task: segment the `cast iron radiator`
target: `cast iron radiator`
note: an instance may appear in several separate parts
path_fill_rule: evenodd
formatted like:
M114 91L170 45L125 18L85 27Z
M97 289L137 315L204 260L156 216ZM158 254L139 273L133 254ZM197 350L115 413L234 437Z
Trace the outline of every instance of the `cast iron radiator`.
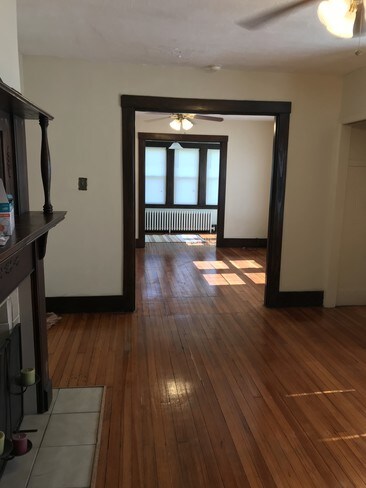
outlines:
M167 232L192 231L211 232L212 220L212 212L208 210L194 209L145 209L145 231L163 231Z

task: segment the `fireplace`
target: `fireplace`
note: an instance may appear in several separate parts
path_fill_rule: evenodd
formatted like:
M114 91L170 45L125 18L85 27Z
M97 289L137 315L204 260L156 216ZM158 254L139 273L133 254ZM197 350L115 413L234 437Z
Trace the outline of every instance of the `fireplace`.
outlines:
M11 306L11 314L7 313L7 319L2 321L2 312L0 306L0 428L9 439L12 433L18 429L29 399L33 395L36 413L44 413L49 409L52 399L52 385L48 370L48 356L45 293L43 262L46 253L48 232L65 218L65 212L54 212L50 199L51 166L47 132L52 116L28 100L20 93L4 83L0 80L0 177L3 181L6 193L12 195L15 207L15 229L5 244L0 247L0 305L6 300L8 308L10 298L19 288L20 304L20 311ZM41 129L41 172L44 194L43 212L30 211L28 188L28 179L26 147L25 120L34 120L39 122ZM35 370L37 380L33 389L29 388L24 399L22 390L15 380L21 369L23 363ZM3 471L7 455L0 457L0 473ZM25 348L21 352L21 335L23 336ZM14 322L22 322L22 335L20 325L13 326ZM12 443L8 442L8 449L11 453ZM19 314L21 319L15 319Z
M21 327L19 323L16 326L9 330L0 334L0 430L4 432L7 438L11 439L12 433L17 431L23 418L23 401L22 388L18 386L15 380L19 374L22 366L21 351ZM0 477L5 467L6 459L0 459Z

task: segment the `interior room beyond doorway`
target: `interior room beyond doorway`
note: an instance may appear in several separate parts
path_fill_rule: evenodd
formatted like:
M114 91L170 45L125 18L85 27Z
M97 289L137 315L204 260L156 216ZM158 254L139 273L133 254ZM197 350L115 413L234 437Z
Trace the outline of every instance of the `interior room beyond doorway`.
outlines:
M267 268L267 276L264 301L266 306L278 306L283 296L282 305L286 299L293 298L287 294L282 296L279 288L280 282L282 240L288 140L291 106L291 102L234 100L192 99L121 95L122 117L123 201L124 205L123 218L123 256L123 278L124 302L128 310L135 311L136 301L136 263L134 258L136 254L136 222L139 215L139 198L135 198L136 192L141 195L140 187L136 188L135 181L141 182L142 178L135 178L138 168L136 164L136 141L139 130L136 125L138 112L149 112L208 115L213 114L237 115L265 117L272 116L275 121L273 133L273 158L268 227ZM222 228L221 221L225 216L220 211L219 205L218 224L218 229ZM223 191L225 197L226 185L222 185L220 180L219 192ZM138 218L139 228L142 220Z

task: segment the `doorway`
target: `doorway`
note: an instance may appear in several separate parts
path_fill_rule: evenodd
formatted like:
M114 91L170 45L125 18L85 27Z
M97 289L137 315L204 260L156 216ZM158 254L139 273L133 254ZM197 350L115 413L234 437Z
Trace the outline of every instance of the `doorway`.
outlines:
M280 278L283 222L289 126L291 103L287 102L220 100L150 97L123 95L121 99L122 111L123 172L124 234L123 238L124 248L123 286L126 309L131 311L135 310L135 237L136 231L135 194L135 182L136 178L135 163L135 111L191 113L206 114L274 116L275 124L273 148L273 164L270 201L267 248L267 277L264 302L266 306L274 307L281 304L279 288Z

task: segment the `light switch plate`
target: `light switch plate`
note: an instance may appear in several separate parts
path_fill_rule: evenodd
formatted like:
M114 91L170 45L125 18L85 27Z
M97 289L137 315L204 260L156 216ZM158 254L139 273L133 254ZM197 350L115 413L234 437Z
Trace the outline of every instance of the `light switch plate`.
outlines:
M87 178L83 177L79 177L78 180L78 190L85 191L87 190Z

